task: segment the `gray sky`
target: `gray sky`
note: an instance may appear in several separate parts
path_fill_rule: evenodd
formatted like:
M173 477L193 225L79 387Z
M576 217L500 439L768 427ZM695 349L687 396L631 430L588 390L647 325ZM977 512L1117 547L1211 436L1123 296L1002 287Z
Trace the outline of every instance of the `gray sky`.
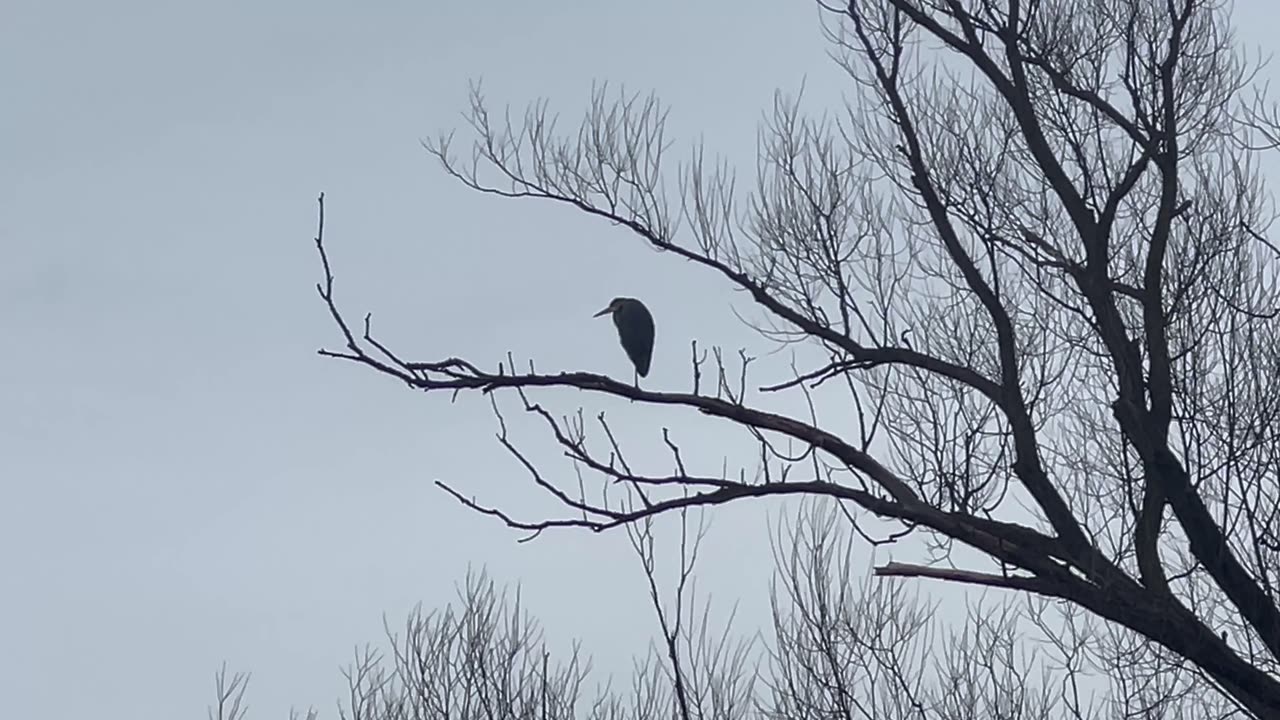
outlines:
M622 537L563 532L520 547L505 529L461 509L430 485L436 477L519 511L528 481L492 439L496 426L486 401L420 397L371 372L314 356L338 337L313 289L319 270L313 247L316 193L327 192L327 238L337 270L339 299L354 317L372 309L383 339L421 360L457 354L488 365L510 350L552 369L584 369L631 376L609 322L589 317L617 294L644 297L658 318L653 387L688 387L688 343L761 346L731 313L745 301L695 269L651 252L619 230L558 208L480 197L446 178L418 141L460 124L469 79L484 78L486 94L497 104L547 97L571 119L597 79L657 92L671 107L674 140L705 139L752 176L756 127L776 88L794 92L807 77L809 106L834 108L841 89L810 2L461 2L8 2L0 30L0 70L6 109L0 115L0 557L0 693L11 718L176 718L202 715L220 662L254 673L254 718L281 717L290 705L333 708L353 646L379 639L384 611L395 623L418 601L429 607L447 602L469 563L488 566L498 580L524 582L526 604L556 640L581 637L604 669L623 670L653 629L639 573ZM749 623L764 619L768 573L765 505L718 512L701 578L720 600L742 597ZM679 430L713 471L724 454L751 448L748 437L680 416L604 402L641 457L659 461L662 424ZM1264 0L1237 3L1246 41L1259 43L1278 17ZM563 472L537 426L520 425L518 442ZM582 401L576 392L549 396L565 412Z

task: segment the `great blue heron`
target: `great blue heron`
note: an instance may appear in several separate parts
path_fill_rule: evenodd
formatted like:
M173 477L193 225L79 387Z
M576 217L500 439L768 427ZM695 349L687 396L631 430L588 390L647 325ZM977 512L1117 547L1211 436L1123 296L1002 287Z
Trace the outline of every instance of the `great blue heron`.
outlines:
M634 365L636 374L635 382L638 388L638 377L646 377L650 367L655 334L653 318L646 306L639 299L619 297L612 300L607 307L594 315L596 317L611 313L623 348Z

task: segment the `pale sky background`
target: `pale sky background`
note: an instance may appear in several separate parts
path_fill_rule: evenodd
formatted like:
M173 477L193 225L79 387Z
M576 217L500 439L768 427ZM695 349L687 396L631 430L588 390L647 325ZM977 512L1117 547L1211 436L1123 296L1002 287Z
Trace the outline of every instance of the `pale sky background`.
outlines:
M605 671L624 671L655 629L638 568L621 534L555 533L527 546L494 522L460 508L430 484L436 477L519 512L529 481L492 439L497 426L485 400L421 396L366 370L314 355L339 339L313 289L320 271L313 245L316 194L327 192L327 234L342 303L354 319L371 309L382 338L418 360L457 354L491 367L508 349L548 370L581 369L631 377L611 325L590 315L618 294L642 297L658 319L652 387L688 388L688 342L764 348L731 312L750 307L724 285L610 227L557 207L480 197L447 178L418 142L460 124L469 79L483 79L489 99L518 106L543 96L572 120L599 79L658 93L672 108L671 138L685 144L701 135L751 177L757 124L776 91L806 88L810 107L835 109L842 88L810 1L548 0L541 2L37 2L18 0L0 12L0 644L0 687L6 718L202 718L218 664L253 672L253 719L283 717L290 706L316 705L330 718L353 647L380 639L383 612L396 624L418 601L430 608L448 602L469 565L486 566L499 581L524 583L526 605L561 646L577 636ZM770 560L764 520L778 505L759 502L717 513L700 577L719 602L741 599L747 632L765 621ZM607 409L651 469L663 471L660 426L683 430L685 446L713 472L724 455L751 450L749 437L681 415L597 401L589 410ZM1244 41L1266 46L1280 15L1266 0L1236 6ZM519 425L517 440L553 469L568 473L536 426ZM577 392L542 395L564 412L584 401Z

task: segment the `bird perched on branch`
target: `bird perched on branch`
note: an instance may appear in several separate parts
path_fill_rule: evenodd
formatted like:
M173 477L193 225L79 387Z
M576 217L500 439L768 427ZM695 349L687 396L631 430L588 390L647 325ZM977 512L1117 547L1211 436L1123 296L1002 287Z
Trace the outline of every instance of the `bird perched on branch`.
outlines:
M623 348L634 365L636 374L635 383L638 388L638 377L645 377L649 371L655 335L653 318L646 306L636 298L614 298L607 307L594 315L596 317L611 313Z

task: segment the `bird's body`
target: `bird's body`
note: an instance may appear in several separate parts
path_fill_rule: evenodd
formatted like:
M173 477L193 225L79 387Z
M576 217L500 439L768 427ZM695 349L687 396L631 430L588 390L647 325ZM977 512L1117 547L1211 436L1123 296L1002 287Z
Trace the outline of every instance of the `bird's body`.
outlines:
M633 363L638 377L645 377L649 373L655 336L655 329L652 315L642 302L633 298L616 298L603 310L596 313L596 317L606 314L611 314L624 350Z

